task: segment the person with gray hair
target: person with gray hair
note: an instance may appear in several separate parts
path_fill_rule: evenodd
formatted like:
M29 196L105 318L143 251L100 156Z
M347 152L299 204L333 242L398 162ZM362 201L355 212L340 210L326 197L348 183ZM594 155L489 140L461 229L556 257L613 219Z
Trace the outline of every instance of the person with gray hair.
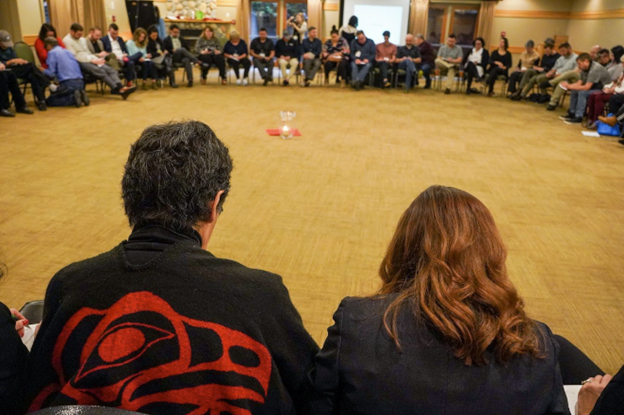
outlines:
M422 70L426 83L424 88L429 89L431 85L431 79L430 75L431 71L435 66L436 53L433 48L431 44L425 40L422 34L419 33L415 35L415 42L416 46L418 46L422 61L422 62L417 65L417 70ZM418 85L418 78L416 75L415 85Z
M56 92L50 95L46 101L47 105L52 107L57 106L74 106L79 107L82 105L88 106L90 102L84 88L83 76L79 64L73 54L60 46L57 39L53 37L47 37L44 41L44 45L47 52L47 63L48 67L44 70L44 74L51 78L55 78L59 81L60 85Z
M129 238L106 253L73 264L59 271L52 279L46 292L43 321L30 357L32 364L25 377L24 390L16 400L29 400L30 411L70 402L77 405L104 405L155 415L182 414L298 414L312 390L306 374L312 369L318 346L307 332L280 276L213 255L207 249L230 190L233 164L227 147L206 124L195 120L148 126L131 148L121 183L121 194L126 215L132 230Z
M515 71L509 76L508 85L508 98L515 94L518 90L518 85L522 79L527 70L532 70L534 66L539 66L540 56L535 50L535 45L533 40L528 40L525 45L525 50L520 55L519 61Z

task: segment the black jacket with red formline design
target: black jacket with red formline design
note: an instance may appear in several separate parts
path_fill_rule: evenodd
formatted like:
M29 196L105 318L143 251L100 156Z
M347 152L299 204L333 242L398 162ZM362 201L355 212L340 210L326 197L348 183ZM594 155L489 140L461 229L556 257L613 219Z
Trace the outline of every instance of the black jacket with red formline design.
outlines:
M247 268L233 261L217 258L201 248L201 238L195 231L178 232L155 225L135 229L129 239L107 253L70 265L56 274L47 289L43 322L31 354L27 382L28 411L50 406L73 404L111 406L149 414L178 415L209 415L294 414L307 398L309 388L306 377L318 348L305 329L280 277L266 272Z

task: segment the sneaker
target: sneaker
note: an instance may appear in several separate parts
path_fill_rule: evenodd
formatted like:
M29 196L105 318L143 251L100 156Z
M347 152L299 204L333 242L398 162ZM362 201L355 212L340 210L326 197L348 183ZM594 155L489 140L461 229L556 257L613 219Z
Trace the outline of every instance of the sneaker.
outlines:
M574 118L574 115L571 113L569 112L564 115L559 116L560 121L561 120L565 120L570 118Z
M248 78L245 78L243 81L243 85L246 86L249 84Z
M304 85L305 87L309 87L311 83L310 80L306 80Z
M83 89L81 89L80 92L81 96L81 100L85 106L89 106L90 104L90 100L86 93L87 92Z
M237 79L236 84L240 86L241 84L242 86L242 81L241 79Z
M15 114L7 109L1 109L0 112L0 117L15 117Z
M580 124L582 123L583 119L580 117L572 117L565 120L564 123L569 125Z
M284 80L283 82L283 86L287 86L289 85L289 81L288 80Z
M76 107L76 108L80 108L82 105L82 103L80 91L77 90L73 92L74 100L75 101L74 103Z
M556 106L552 105L549 104L546 108L548 111L554 111L556 108Z
M511 99L513 101L520 101L524 99L525 98L521 95L514 95L516 96L512 96Z
M187 88L191 88L193 85L193 81L188 81L187 86Z
M46 103L43 101L39 101L35 103L37 107L40 111L46 111L47 109Z
M451 92L452 91L448 88L446 88L444 92L444 94L449 95Z
M132 88L124 87L119 90L119 94L120 94L123 100L126 100L130 94L134 93L136 91L136 87Z

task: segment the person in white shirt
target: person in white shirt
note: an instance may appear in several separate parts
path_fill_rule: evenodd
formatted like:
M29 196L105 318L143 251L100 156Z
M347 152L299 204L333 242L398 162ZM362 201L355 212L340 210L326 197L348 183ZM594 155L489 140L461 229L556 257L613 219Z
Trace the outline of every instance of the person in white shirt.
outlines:
M116 70L109 66L105 65L105 60L91 53L88 48L86 41L82 36L84 29L79 23L73 23L70 29L70 33L62 40L66 47L75 57L81 68L82 72L106 83L111 89L111 93L117 95L121 95L124 100L137 88L133 87L124 87Z

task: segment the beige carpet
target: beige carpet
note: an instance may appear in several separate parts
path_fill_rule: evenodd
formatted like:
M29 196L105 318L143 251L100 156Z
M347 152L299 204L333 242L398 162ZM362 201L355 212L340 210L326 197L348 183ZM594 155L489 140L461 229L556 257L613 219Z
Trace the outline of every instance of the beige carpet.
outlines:
M397 91L367 90L360 92L316 85L306 89L298 87L219 86L213 78L210 85L176 90L139 91L123 103L118 97L91 95L92 103L87 109L64 108L0 121L0 258L8 264L9 274L0 284L0 300L14 307L43 296L48 281L60 267L112 248L130 233L121 206L119 182L130 145L147 125L178 119L197 119L208 123L230 148L235 164L231 194L208 249L218 255L281 274L312 336L322 343L333 313L342 297L374 293L378 285L377 268L400 215L418 193L431 184L453 185L477 195L492 211L509 248L509 273L528 305L529 313L578 345L606 370L614 373L624 362L624 225L624 148L613 139L582 137L580 127L563 125L557 116L534 104L510 102L502 98L468 97L421 90L407 96ZM304 136L288 141L266 135L264 129L276 127L280 110L297 110L297 124Z

